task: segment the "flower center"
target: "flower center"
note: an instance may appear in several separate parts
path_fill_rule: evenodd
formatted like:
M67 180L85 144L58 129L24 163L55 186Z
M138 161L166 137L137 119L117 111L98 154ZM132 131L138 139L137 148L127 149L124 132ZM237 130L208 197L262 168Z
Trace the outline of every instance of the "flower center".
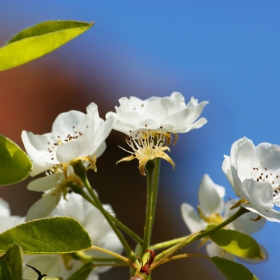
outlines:
M57 136L57 140L52 143L48 142L48 146L47 150L48 150L51 156L51 160L55 160L56 158L55 154L59 146L69 142L74 141L82 137L83 133L80 131L76 130L75 126L72 126L73 131L71 135L70 133L65 137ZM85 127L88 128L88 126Z
M125 139L126 142L133 151L129 151L119 146L123 150L131 154L131 155L122 159L117 162L118 163L122 161L129 161L135 158L139 159L139 167L141 174L145 175L145 171L144 171L147 161L152 160L158 157L160 157L168 161L174 168L175 166L174 162L171 159L164 151L167 150L171 150L164 144L169 144L171 141L171 133L164 131L162 127L160 127L160 130L152 130L148 129L144 130L140 130L135 132L130 131L131 135Z
M261 164L259 167L253 167L253 172L252 177L254 180L259 182L260 181L268 182L272 185L273 193L273 201L275 205L280 206L280 177L277 172L278 170L275 173L275 170L270 170L267 168L262 166L262 161Z

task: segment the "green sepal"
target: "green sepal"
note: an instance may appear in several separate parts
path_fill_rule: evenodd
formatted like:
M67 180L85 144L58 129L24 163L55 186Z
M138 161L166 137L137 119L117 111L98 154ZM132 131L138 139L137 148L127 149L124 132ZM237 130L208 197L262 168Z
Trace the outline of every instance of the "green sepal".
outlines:
M45 55L55 50L86 31L94 25L93 23L69 20L65 20L61 21L51 21L43 22L23 30L10 39L9 42L0 49L0 71L1 71L16 67Z
M87 180L87 175L86 171L87 171L84 165L83 166L83 161L79 159L77 160L72 160L70 163L70 164L73 168L75 173L81 180L81 183L82 181L84 185Z
M253 259L257 260L264 259L264 257L260 248L260 247L254 238L238 231L232 230L221 229L213 232L209 234L210 239L219 246L226 251L239 257Z
M9 248L5 254L0 257L0 280L22 280L22 254L21 249L18 245L14 244Z
M17 244L21 246L23 253L30 254L55 254L70 253L90 248L91 246L91 241L88 234L76 220L68 217L56 217L52 218L47 218L30 221L19 225L0 234L0 252L4 252L13 244Z
M240 264L223 258L217 257L213 257L212 260L213 263L228 280L258 280L258 278L251 273L246 267Z
M32 164L29 158L23 150L13 142L4 136L0 134L0 185L6 185L16 183L21 181L25 179L30 173L32 168Z

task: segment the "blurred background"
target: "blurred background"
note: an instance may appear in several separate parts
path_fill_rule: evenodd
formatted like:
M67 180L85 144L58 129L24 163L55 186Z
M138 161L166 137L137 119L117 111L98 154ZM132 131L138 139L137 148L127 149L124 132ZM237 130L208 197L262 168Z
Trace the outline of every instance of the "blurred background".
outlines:
M46 20L67 19L95 22L94 27L58 50L44 57L22 66L0 73L0 107L1 113L0 132L22 146L20 135L23 129L38 134L49 132L53 121L59 113L73 109L85 112L86 106L92 101L98 104L101 116L114 109L120 97L133 95L145 99L151 96L168 96L174 91L180 91L188 101L192 95L200 101L209 101L202 115L209 123L200 129L179 136L179 140L169 153L176 164L174 171L167 162L162 162L159 196L153 243L189 234L182 220L179 206L184 202L197 206L198 187L203 174L208 173L215 183L226 187L226 199L236 197L221 169L224 154L228 155L233 142L244 136L251 138L256 145L262 142L280 144L279 120L280 90L279 72L280 68L280 1L166 1L111 1L31 1L20 1L0 1L0 42L1 46L20 30ZM115 132L107 139L108 149L98 160L98 173L92 175L92 184L98 192L103 203L110 203L119 218L142 235L143 231L146 187L146 178L140 175L136 162L114 164L126 154L117 148L117 144L124 146L124 135ZM190 258L162 266L155 271L153 279L225 279L207 260ZM260 279L277 280L278 257L280 246L278 234L280 227L279 223L267 223L265 227L253 237L269 251L269 259L264 263L246 266ZM41 195L26 190L28 180L20 184L0 188L0 195L10 203L13 215L25 215L29 208ZM101 279L128 279L126 269L114 269L103 275ZM187 249L188 252L196 252L196 245Z

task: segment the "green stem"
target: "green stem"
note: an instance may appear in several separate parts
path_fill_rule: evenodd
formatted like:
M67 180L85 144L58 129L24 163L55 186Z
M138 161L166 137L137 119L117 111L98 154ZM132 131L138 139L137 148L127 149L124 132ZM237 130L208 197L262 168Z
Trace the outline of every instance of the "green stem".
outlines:
M187 238L187 236L182 237L171 240L155 244L149 247L149 249L154 250L164 249L165 248L170 247L177 244L181 242Z
M153 270L154 269L161 264L164 260L170 256L179 249L196 241L210 234L211 233L216 231L224 227L242 215L248 212L248 210L242 207L240 207L238 211L237 211L230 217L226 220L219 224L210 228L191 235L182 240L180 243L164 251L156 256L155 261L157 261L152 266Z
M112 251L108 250L107 249L92 245L89 249L94 250L108 254L121 260L131 266L135 266L135 264L128 259L123 256L116 253Z
M164 263L179 259L192 257L203 258L208 260L211 261L211 257L201 254L187 253L183 254L181 254L173 256L170 257L165 259L163 262Z
M154 158L155 166L153 176L152 196L153 197L152 202L152 211L151 209L152 215L152 227L153 225L155 214L155 212L157 200L158 189L159 181L160 163L160 158L156 158L155 160Z
M105 257L94 257L88 254L84 251L78 251L71 254L74 259L85 261L103 262L107 262L105 263L112 262L123 262L123 260L118 259L120 258L111 257L113 258Z
M115 217L111 215L111 218L117 226L127 234L138 243L141 245L143 244L143 239L135 233L129 228L120 221ZM81 192L80 190L80 195L82 196L90 203L95 207L98 208L96 204L93 199L92 199L88 196L86 192L83 191L83 188Z
M153 208L153 204L155 204L153 201L154 197L152 196L154 195L153 188L154 187L153 182L153 174L155 169L155 165L154 161L150 160L151 161L148 161L145 168L146 168L147 178L147 199L146 212L146 216L144 232L144 237L142 249L142 255L143 255L150 245L151 236L152 232L153 219L154 219L153 215L154 213Z

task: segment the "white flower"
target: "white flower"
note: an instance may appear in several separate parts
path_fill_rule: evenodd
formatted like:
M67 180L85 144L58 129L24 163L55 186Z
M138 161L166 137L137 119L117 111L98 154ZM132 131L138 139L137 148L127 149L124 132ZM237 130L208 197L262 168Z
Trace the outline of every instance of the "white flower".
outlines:
M26 150L33 163L33 169L30 176L34 176L45 171L48 176L34 180L28 186L28 190L39 191L48 191L43 197L32 206L27 215L27 220L44 217L50 213L60 200L61 196L67 194L67 182L74 182L80 184L79 178L75 174L72 167L68 165L71 160L76 160L81 159L86 168L91 168L96 170L96 158L100 156L104 151L106 147L105 140L111 131L114 120L111 116L105 121L99 117L98 109L96 104L92 103L87 108L87 114L77 111L70 111L59 115L54 122L52 128L52 132L42 135L34 135L33 133L24 131L22 133L22 139Z
M200 103L192 97L190 101L186 104L183 95L177 92L173 92L170 97L152 97L146 100L142 100L136 97L130 97L129 99L125 97L119 99L120 107L115 107L116 113L108 111L106 118L113 117L117 118L112 128L130 136L126 141L128 145L132 148L133 152L128 151L131 155L119 161L129 161L135 158L139 159L139 167L141 174L145 174L144 168L147 161L159 157L163 158L174 166L176 165L164 151L170 149L164 145L169 145L171 141L171 134L175 135L175 143L179 133L185 133L193 129L202 127L207 121L205 118L198 119L204 107L208 102L205 101Z
M123 249L119 240L101 213L88 202L83 199L79 194L72 193L67 195L67 201L63 199L48 217L61 216L67 216L76 219L85 229L88 232L93 244L100 247L113 251L120 254ZM36 268L49 277L60 277L66 279L84 264L81 261L75 260L69 255L28 255L24 262ZM98 274L108 270L110 267L97 267L92 270L90 276L86 279L93 280L99 280ZM89 250L85 253L94 257L98 258L111 257L98 251ZM32 279L35 275L31 268L25 267L23 271L24 278L28 279ZM112 208L108 205L103 205L106 210L112 214Z
M22 140L28 155L31 159L33 163L33 169L30 176L34 176L42 172L49 170L53 172L58 168L74 159L84 159L91 163L92 163L92 156L99 157L104 151L106 146L104 141L110 133L114 119L111 117L105 121L99 117L98 109L96 104L92 103L87 107L87 114L77 111L70 111L59 115L54 122L52 128L52 132L42 135L35 135L31 132L22 131Z
M236 210L237 209L229 210L238 200L229 200L225 204L223 198L225 195L225 188L214 183L207 174L202 177L199 189L199 215L190 204L183 203L181 207L182 218L192 234L201 230L205 230L209 224L218 224L229 217L233 215ZM227 229L236 230L250 235L260 230L265 225L265 219L262 218L256 221L252 221L258 217L255 213L248 212L235 220L227 226ZM234 261L234 255L225 251L215 243L211 242L206 245L206 252L210 257L217 256L223 257ZM241 259L247 261L252 262L252 260L246 259Z
M280 207L280 146L269 144L271 143L262 143L255 147L252 141L244 137L233 144L231 149L230 156L226 156L222 165L222 168L237 195L241 197L241 206L264 217L269 221L280 222L280 212L273 209L275 205Z

